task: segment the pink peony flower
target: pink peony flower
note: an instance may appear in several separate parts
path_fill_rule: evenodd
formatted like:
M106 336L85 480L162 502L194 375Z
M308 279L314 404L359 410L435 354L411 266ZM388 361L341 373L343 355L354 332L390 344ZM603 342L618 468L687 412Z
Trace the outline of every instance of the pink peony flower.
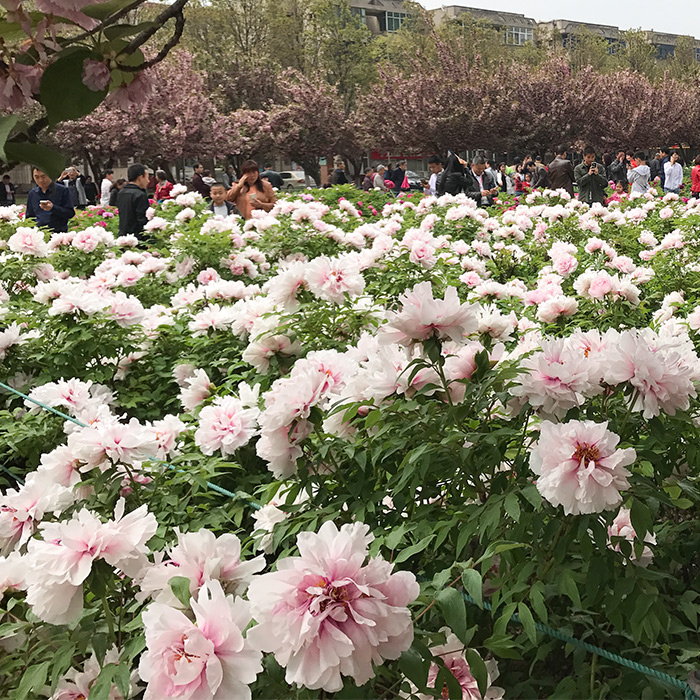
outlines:
M494 659L486 661L489 686L483 699L465 656L465 648L454 633L444 627L441 631L446 635L446 644L431 647L430 651L434 657L439 657L458 682L462 691L461 700L500 700L504 695L504 690L491 684L499 675L497 664ZM428 688L435 688L440 667L434 662L430 667L426 684ZM419 700L428 700L432 697L418 692L416 688L412 685L414 692L410 697ZM448 698L449 694L448 688L444 688L441 697Z
M153 604L142 614L147 648L140 660L139 675L148 683L143 700L161 700L166 697L186 700L249 700L251 696L249 686L262 670L260 653L252 648L242 634L251 619L248 603L240 598L226 597L218 581L212 581L203 585L196 600L190 600L195 619L193 623L183 612L158 603Z
M177 544L168 550L168 559L146 569L140 586L144 594L153 596L156 602L176 606L180 605L169 587L169 580L176 576L188 578L190 582L190 593L194 598L204 583L214 580L218 581L226 593L241 595L246 591L254 574L262 570L266 563L261 555L249 561L242 561L240 540L235 535L227 533L217 537L209 530L201 529L197 532L183 533L177 532Z
M539 439L530 452L530 468L538 475L537 488L545 499L555 506L563 505L564 514L594 513L613 508L621 502L620 491L630 487L627 478L631 473L625 468L636 460L636 453L633 448L616 449L620 438L606 428L609 423L596 423L592 421L573 421L563 424L555 424L545 420L541 426Z
M380 557L372 558L365 564L372 536L367 525L360 523L344 524L339 531L331 521L323 524L318 533L302 532L297 539L300 556L278 560L278 570L253 580L248 593L257 626L249 630L249 640L262 650L274 653L277 662L286 669L286 682L314 690L339 691L343 686L342 676L352 677L359 687L374 676L373 663L381 664L384 659L395 659L412 644L413 636L412 620L407 605L417 597L420 590L413 574L406 572L391 573L394 566Z
M443 299L434 299L431 282L422 282L399 297L403 307L401 311L388 314L388 324L382 338L382 342L399 342L406 345L415 340L425 340L435 335L441 338L449 338L455 341L460 341L466 336L476 331L479 325L474 305L460 303L456 287L447 287Z
M26 255L30 255L38 257L45 257L49 251L48 245L45 241L43 233L38 228L18 227L13 235L7 240L8 248L12 251Z
M182 406L188 411L192 411L204 401L210 394L211 381L203 369L194 369L190 376L182 380L181 386L183 386L179 396Z
M111 77L111 72L107 64L101 61L86 59L83 64L82 81L89 89L98 92L104 90L109 85Z
M637 540L636 532L631 522L630 510L626 508L620 508L619 512L608 529L609 547L615 551L620 552L621 548L619 543L613 543L612 537L621 537L633 543ZM653 559L653 553L650 547L645 546L642 551L641 555L637 555L636 548L633 548L630 560L642 567L647 567ZM651 533L647 532L643 541L650 544L656 544L656 537Z
M574 350L571 344L564 340L556 340L542 341L542 351L534 354L521 362L521 368L526 371L518 376L515 386L511 388L511 394L524 400L543 413L563 418L569 409L583 404L585 399L600 394L604 389L599 385L601 380L598 361Z
M251 438L257 433L258 428L257 423L258 409L245 409L240 400L232 396L216 398L213 405L203 408L200 414L200 423L195 435L195 442L205 455L210 455L219 449L223 455L232 454L240 447L248 443Z
M27 568L27 600L36 615L45 621L54 624L68 624L78 618L82 609L82 584L90 573L94 560L101 559L132 577L136 576L147 562L145 555L147 551L146 542L156 533L157 525L155 517L147 512L146 504L125 516L123 511L125 502L121 499L115 509L115 519L103 524L96 515L84 508L76 513L67 521L39 524L43 539L31 539L28 545L26 558Z
M305 279L309 289L315 296L339 304L344 303L346 295L353 297L364 292L365 282L360 271L358 262L354 256L347 255L336 258L329 258L325 256L320 256L316 258L307 265Z
M677 409L686 410L690 404L690 398L698 396L695 385L700 377L699 360L693 349L673 339L667 340L660 337L650 328L624 331L608 357L604 381L613 386L628 381L634 389L634 402L632 410L641 411L646 419L658 416L661 410L674 416Z

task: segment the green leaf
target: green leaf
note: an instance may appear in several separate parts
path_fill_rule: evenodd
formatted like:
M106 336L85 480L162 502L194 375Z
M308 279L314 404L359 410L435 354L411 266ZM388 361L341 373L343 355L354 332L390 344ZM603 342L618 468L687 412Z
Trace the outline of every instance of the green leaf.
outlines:
M32 691L37 692L44 686L47 677L48 671L51 661L45 661L32 666L24 672L22 679L17 690L17 696L18 700L22 700L28 696Z
M3 21L0 24L0 36L6 43L10 43L18 41L27 41L27 34L19 23Z
M548 615L546 607L544 604L543 585L540 581L534 583L530 591L530 595L529 596L532 607L540 618L546 625L548 621Z
M534 619L530 610L522 601L518 605L518 614L522 625L528 637L535 646L537 643L537 632Z
M53 179L57 178L63 169L65 162L65 157L61 154L40 144L7 142L5 145L5 151L8 162L15 161L37 166Z
M391 550L397 549L396 548L402 539L406 531L406 525L402 523L402 524L395 528L385 537L384 542L385 546Z
M430 543L435 537L435 533L424 538L417 543L405 549L394 559L394 563L398 564L404 561L426 549Z
M0 116L0 158L7 163L7 157L5 153L5 145L11 131L16 125L18 121L18 117L15 115Z
M519 502L517 497L514 493L510 493L506 495L504 502L504 507L506 512L515 522L519 522L521 510Z
M116 671L114 681L119 691L124 698L129 696L131 684L131 670L130 666L125 659L121 659Z
M138 33L152 28L158 26L156 22L144 22L135 25L127 24L119 24L108 27L104 30L104 34L107 39L112 40L134 35Z
M189 607L191 598L190 589L190 581L188 577L176 576L169 580L169 585L173 593L176 597L185 607Z
M482 588L482 578L480 572L475 569L466 569L462 574L462 581L467 592L475 601L479 607L483 607Z
M631 506L630 513L630 519L636 535L636 539L643 541L646 533L651 533L653 526L653 519L650 510L643 502L638 499L634 499Z
M444 689L447 685L448 693L448 698L451 700L462 700L463 694L461 686L452 672L445 667L439 669L435 684L435 688L443 688L441 697L444 697Z
M559 579L559 587L560 591L569 597L576 607L581 608L581 602L578 588L569 570L564 570Z
M110 692L112 688L112 683L118 667L114 664L108 664L102 668L99 675L92 686L90 688L90 693L89 694L90 700L108 700Z
M133 0L110 0L107 2L86 6L81 11L88 16L98 20L102 21L119 11L130 4Z
M485 695L488 687L488 672L485 663L476 650L472 649L467 649L465 653L466 658L471 674L477 682L480 693L482 697Z
M77 48L63 54L53 63L46 68L42 77L40 88L40 101L46 109L50 126L54 126L61 121L78 119L92 112L104 99L108 92L107 88L100 91L91 90L82 81L83 64L85 60L94 57L89 49Z
M437 602L445 621L459 639L466 644L467 619L465 601L463 597L458 591L453 588L447 588L439 592L437 598Z
M420 690L425 689L430 666L430 662L423 659L421 655L413 646L403 653L399 659L399 666L404 675Z

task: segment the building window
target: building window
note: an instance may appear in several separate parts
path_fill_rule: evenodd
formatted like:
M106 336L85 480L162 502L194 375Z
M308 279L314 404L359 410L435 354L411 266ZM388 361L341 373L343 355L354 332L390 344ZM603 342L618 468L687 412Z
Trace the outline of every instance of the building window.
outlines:
M406 13L386 11L383 18L383 22L380 21L380 30L386 32L395 32L399 30L407 17Z
M674 56L675 47L672 45L658 44L656 48L657 48L657 57L662 60L670 58Z
M696 61L700 61L700 48L696 48L695 51L695 57Z
M361 8L351 7L350 9L351 13L361 20L366 25L366 12L365 8Z
M506 29L506 43L510 45L515 45L520 46L533 41L533 29L531 28L511 26Z

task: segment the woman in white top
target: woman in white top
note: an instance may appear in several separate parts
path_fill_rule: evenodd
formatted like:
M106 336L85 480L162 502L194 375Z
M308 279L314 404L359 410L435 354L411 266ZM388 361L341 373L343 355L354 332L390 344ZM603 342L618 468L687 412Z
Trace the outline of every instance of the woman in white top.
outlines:
M664 184L664 191L679 194L681 185L683 180L683 170L682 166L679 162L679 157L677 152L673 152L670 157L670 160L664 166L665 179Z
M109 206L111 190L113 185L114 175L114 170L107 170L101 183L101 191L100 204L103 208Z

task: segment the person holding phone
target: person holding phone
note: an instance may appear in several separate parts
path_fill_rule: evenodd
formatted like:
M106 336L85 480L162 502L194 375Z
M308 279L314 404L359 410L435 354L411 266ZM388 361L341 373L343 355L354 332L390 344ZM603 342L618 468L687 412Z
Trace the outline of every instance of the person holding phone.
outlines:
M594 148L587 146L583 152L583 162L577 165L574 170L574 173L579 190L579 200L590 205L596 202L604 205L606 198L606 188L608 184L604 166L600 165L595 162L596 153Z
M228 192L226 197L227 201L234 203L245 219L250 219L254 210L270 211L276 203L276 196L272 186L269 181L261 178L258 165L255 161L249 160L243 163L241 167L241 176L238 182L234 184Z
M67 187L53 181L46 173L36 166L31 169L36 186L28 192L25 219L35 219L37 226L48 228L54 232L66 232L68 228L68 221L76 215L71 195Z

